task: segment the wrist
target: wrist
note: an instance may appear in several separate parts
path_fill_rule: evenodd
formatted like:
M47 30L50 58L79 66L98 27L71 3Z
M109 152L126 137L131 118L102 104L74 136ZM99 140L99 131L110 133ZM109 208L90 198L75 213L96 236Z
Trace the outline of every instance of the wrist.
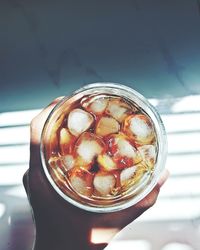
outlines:
M103 250L107 245L107 243L97 243L99 244L92 243L89 241L85 243L80 242L78 238L78 236L76 240L68 239L70 238L63 240L58 238L54 236L52 238L52 235L47 237L42 234L42 235L37 233L34 245L34 250L42 250L46 249L51 250L92 250Z
M56 226L48 222L41 221L35 223L36 231L36 235L34 247L34 250L42 250L46 249L51 250L87 250L103 250L107 245L108 244L104 238L101 240L96 241L92 239L92 230L88 229L83 229L83 227L76 226L78 228L74 228L66 224L64 229L64 227L62 223L58 226Z

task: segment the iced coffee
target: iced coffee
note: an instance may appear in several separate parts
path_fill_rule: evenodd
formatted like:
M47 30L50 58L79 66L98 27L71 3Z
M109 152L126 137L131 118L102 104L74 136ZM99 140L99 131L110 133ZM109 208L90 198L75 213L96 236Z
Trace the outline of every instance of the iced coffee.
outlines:
M53 181L63 194L84 203L88 203L92 206L105 206L123 200L127 197L136 195L146 185L151 181L151 176L153 175L158 153L158 144L156 130L154 123L149 115L135 102L127 98L115 94L101 93L92 93L87 95L81 95L75 100L69 101L66 107L62 108L62 112L57 112L54 122L50 124L47 130L44 152L47 169Z

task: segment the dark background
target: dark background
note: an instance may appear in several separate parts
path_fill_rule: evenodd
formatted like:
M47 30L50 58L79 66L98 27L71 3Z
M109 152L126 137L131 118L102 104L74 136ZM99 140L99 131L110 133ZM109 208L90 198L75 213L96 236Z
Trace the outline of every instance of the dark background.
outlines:
M74 90L87 83L108 81L126 84L133 87L147 97L162 98L170 98L174 96L183 96L200 93L200 0L127 0L123 1L115 0L106 1L70 0L66 1L34 0L0 0L0 6L0 111L39 108L46 105L54 98L60 95L68 95Z

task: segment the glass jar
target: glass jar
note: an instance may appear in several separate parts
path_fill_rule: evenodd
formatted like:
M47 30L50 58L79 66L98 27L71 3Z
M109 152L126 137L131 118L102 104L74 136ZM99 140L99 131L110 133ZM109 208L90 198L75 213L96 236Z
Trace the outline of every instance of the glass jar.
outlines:
M54 189L60 196L68 202L82 209L89 211L103 213L118 211L134 205L148 195L155 186L161 173L164 169L167 152L167 145L166 134L163 123L158 113L145 97L129 87L120 84L108 83L96 83L87 85L68 96L64 97L53 109L46 120L41 137L41 153L42 165L47 178ZM69 113L76 108L81 109L85 112L84 104L89 98L93 100L100 97L109 100L119 98L132 108L131 115L140 114L147 117L151 124L154 135L154 140L153 145L155 148L155 155L153 167L147 168L144 172L140 180L130 185L124 189L119 186L112 189L112 194L106 195L99 195L94 192L87 195L83 192L78 192L71 186L68 170L63 169L63 157L65 157L65 153L60 153L60 143L58 134L62 128L66 129L69 119ZM86 178L90 178L94 180L97 170L92 170L87 168L85 174ZM123 168L115 170L113 175L118 179L115 184L120 182ZM70 144L76 145L79 135L69 133L70 138L74 138ZM67 151L71 146L70 152L73 152L75 146L69 145L65 145ZM134 141L136 150L140 150L140 143ZM78 186L84 185L84 180L79 180ZM94 190L94 182L90 185L89 190ZM67 156L68 162L76 160ZM120 123L120 128L124 126L124 120ZM74 125L78 130L79 121ZM103 136L104 143L104 147L108 147ZM78 171L83 167L79 164ZM129 142L129 133L126 137ZM90 126L97 126L96 123ZM115 176L116 172L120 177ZM70 166L69 173L72 171ZM93 113L92 116L97 117ZM135 164L136 168L139 165ZM88 111L86 106L86 113ZM104 168L103 173L106 172ZM77 169L77 166L73 169Z

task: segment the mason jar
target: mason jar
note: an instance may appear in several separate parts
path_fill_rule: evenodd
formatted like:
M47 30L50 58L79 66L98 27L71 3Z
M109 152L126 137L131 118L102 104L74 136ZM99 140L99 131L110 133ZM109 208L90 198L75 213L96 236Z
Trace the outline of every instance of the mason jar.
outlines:
M85 210L94 212L103 213L118 211L134 205L147 196L155 186L161 173L164 169L167 152L167 142L165 129L159 114L146 98L133 89L124 85L112 83L93 83L85 86L59 101L50 113L46 121L42 132L41 141L41 155L42 165L46 176L55 191L65 200L73 205Z

